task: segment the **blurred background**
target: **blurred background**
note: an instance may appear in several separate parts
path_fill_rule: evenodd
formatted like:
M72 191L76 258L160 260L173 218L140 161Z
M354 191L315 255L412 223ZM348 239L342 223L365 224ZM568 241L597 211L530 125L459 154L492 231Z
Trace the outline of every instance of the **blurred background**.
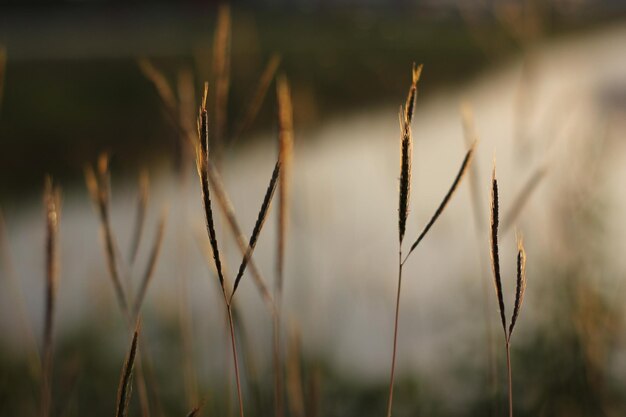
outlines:
M126 2L85 0L81 1L2 1L0 11L0 416L29 416L39 414L46 281L45 220L42 195L46 173L62 187L51 416L111 415L130 334L111 285L99 216L85 184L85 171L104 151L110 157L110 222L124 287L136 293L145 274L152 277L143 306L141 350L147 392L134 391L129 415L146 415L142 395L154 417L182 415L203 404L199 415L234 415L238 412L221 291L211 261L192 146L203 83L208 80L211 138L225 186L246 237L251 231L278 153L276 75L285 75L292 89L295 144L290 193L283 307L286 416L376 416L385 413L391 354L397 273L398 109L405 102L413 63L424 64L413 124L414 153L411 207L405 244L412 243L447 191L470 143L479 140L471 171L435 226L404 267L394 416L497 416L508 410L505 353L489 262L488 236L490 173L495 157L501 190L501 254L507 311L512 311L515 286L515 231L524 236L528 255L528 291L512 343L514 406L517 416L626 416L625 233L626 3L620 0L436 1L242 1L232 5L195 1ZM237 294L237 320L246 414L273 415L272 319L248 272ZM271 289L276 275L277 218L274 204L253 259ZM242 258L224 215L215 216L220 245L231 278ZM151 260L163 218L162 248Z

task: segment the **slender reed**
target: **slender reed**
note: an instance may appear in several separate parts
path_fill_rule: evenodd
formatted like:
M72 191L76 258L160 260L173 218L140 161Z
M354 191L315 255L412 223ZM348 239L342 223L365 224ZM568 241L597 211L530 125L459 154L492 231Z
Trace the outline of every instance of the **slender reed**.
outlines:
M256 118L259 111L276 72L280 64L281 59L279 55L275 54L270 57L270 58L263 72L260 77L256 88L251 98L248 102L248 107L237 130L232 142L233 145L250 126Z
M231 26L230 7L226 4L222 4L219 8L214 36L213 51L213 74L215 86L214 105L214 124L213 128L215 156L214 158L217 162L219 168L221 161L227 122L227 117L228 97L230 82L230 54Z
M58 282L58 234L60 215L60 191L58 187L54 185L51 178L47 177L45 182L44 201L46 212L46 282L44 328L43 343L42 366L41 409L41 416L46 417L50 415L52 405L51 388L51 382L53 366L53 322L55 310L57 286Z
M543 164L536 168L531 174L518 193L514 198L510 208L503 217L502 228L503 233L506 233L514 224L528 201L537 187L545 177L548 171L548 166Z
M507 330L507 325L500 270L498 242L499 210L498 185L496 177L495 163L492 174L491 201L491 229L490 240L491 254L494 283L504 335L505 343L507 365L508 383L509 417L513 417L513 404L512 373L510 351L511 336L520 313L526 287L526 255L521 237L517 239L517 265L515 302L510 325Z
M129 404L132 392L132 384L135 361L137 350L138 338L140 330L140 322L138 321L135 329L133 335L130 348L123 367L122 370L118 387L116 406L116 417L125 417L128 412Z
M209 124L206 104L208 93L208 84L205 83L204 92L198 119L198 142L196 148L196 161L197 169L200 180L202 200L204 208L206 225L214 262L226 308L235 370L235 374L238 396L240 416L244 416L243 402L233 317L232 310L234 296L254 250L269 210L279 176L280 170L280 161L277 161L268 186L246 250L237 273L230 296L227 295L225 275L220 257L214 222L209 182Z
M138 183L139 185L135 223L131 242L129 260L129 265L133 265L136 259L141 240L142 234L144 228L146 215L149 192L149 178L146 170L142 170L140 174Z
M492 400L492 416L497 415L497 402L498 381L497 362L495 352L495 339L489 305L489 275L487 271L488 267L483 256L482 244L486 230L486 224L484 218L483 201L481 189L479 182L480 175L478 163L473 163L468 172L468 177L470 188L470 195L475 227L476 246L478 254L480 269L482 300L482 311L485 330L486 362L488 364L487 379L489 381ZM464 140L468 148L478 141L478 137L476 130L471 107L468 103L462 103L461 108L462 123Z
M154 241L151 250L148 262L141 283L139 291L135 299L133 311L133 317L135 318L139 316L140 310L156 266L163 240L164 232L167 216L167 212L165 209L159 221Z
M412 120L414 109L414 103L417 93L417 84L421 76L422 66L413 65L412 76L412 81L404 108L400 112L400 126L401 134L400 146L401 150L400 159L400 175L398 221L399 229L398 278L394 323L393 342L387 410L387 417L391 417L392 413L398 333L400 299L403 267L408 258L426 235L439 217L451 199L455 191L464 177L471 162L476 144L471 147L467 152L452 185L442 201L403 259L402 244L406 230L406 224L409 213L409 201L411 181L412 146L412 138L410 124Z
M289 178L293 156L293 114L289 84L285 76L281 76L277 81L278 122L279 130L278 136L279 160L282 166L279 178L279 211L276 268L276 282L274 290L274 297L276 308L273 324L273 354L275 385L275 416L280 417L284 416L284 408L281 357L281 316L284 273L284 265L287 229L288 225L288 208Z

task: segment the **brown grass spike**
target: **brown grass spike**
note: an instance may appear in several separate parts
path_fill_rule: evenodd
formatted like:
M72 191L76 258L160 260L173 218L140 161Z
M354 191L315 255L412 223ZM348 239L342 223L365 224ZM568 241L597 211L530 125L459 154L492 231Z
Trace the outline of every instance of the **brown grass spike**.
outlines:
M442 213L451 199L465 175L471 163L476 148L477 142L475 142L465 155L460 168L450 188L444 197L434 214L428 222L416 240L412 245L408 253L403 261L404 264L410 255L420 243Z
M132 391L132 386L133 372L137 350L138 337L140 329L140 323L138 320L133 336L129 352L125 361L121 374L118 389L116 407L116 417L125 417L127 414Z
M222 268L213 217L213 212L211 204L208 175L207 171L208 161L208 117L205 105L207 87L205 83L205 93L203 101L203 105L200 110L199 123L199 145L197 149L197 163L198 173L200 178L206 225L216 267L223 294L226 300L226 293Z
M401 116L401 150L400 173L399 202L399 206L398 210L399 216L399 242L402 243L406 229L406 224L409 212L409 204L411 180L412 146L412 141L410 124Z
M231 301L238 287L240 281L245 271L249 259L252 255L270 207L278 179L281 167L280 161L277 161L275 166L260 210L249 242L248 249L241 262L234 284L233 290L230 299Z
M510 342L511 336L522 306L526 287L526 255L522 238L518 237L517 243L518 247L517 262L516 287L516 291L514 309L511 320L508 337Z
M492 268L494 279L494 284L498 301L501 320L503 329L506 337L506 321L500 269L498 241L499 211L498 185L496 177L495 162L492 174L491 205L491 227L490 240Z
M410 87L409 91L405 105L405 120L409 125L412 121L412 116L413 118L415 100L417 93L417 84L420 78L423 66L421 63L418 67L414 62L412 72L412 83Z

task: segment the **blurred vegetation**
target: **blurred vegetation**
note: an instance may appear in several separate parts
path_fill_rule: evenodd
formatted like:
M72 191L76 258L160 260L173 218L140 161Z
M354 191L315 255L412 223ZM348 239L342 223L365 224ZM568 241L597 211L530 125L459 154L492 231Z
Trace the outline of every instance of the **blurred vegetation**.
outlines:
M158 9L144 16L140 12L110 15L110 11L86 8L69 8L56 11L49 20L47 9L7 14L4 29L0 28L0 43L6 43L8 55L5 90L0 119L0 137L4 146L0 158L0 201L39 189L43 174L49 172L66 181L80 177L84 163L103 150L112 151L122 172L158 160L171 152L176 141L176 132L162 115L160 104L152 86L138 70L136 59L147 55L175 81L179 70L187 68L195 71L197 92L204 80L209 79L214 14L212 9L185 9L184 13ZM440 15L428 10L408 8L394 13L388 9L325 10L284 12L240 9L233 10L232 64L229 100L229 133L233 131L267 61L274 52L283 57L280 70L288 75L293 87L296 124L299 129L317 125L328 118L367 107L380 106L401 94L406 80L391 74L404 74L414 60L425 64L424 83L420 91L423 96L465 82L482 70L521 50L521 43L500 21L482 16L478 23L469 21L455 10ZM552 36L593 27L607 19L603 16L581 20L561 18L549 15L541 36ZM271 94L251 130L274 129L274 104ZM21 29L28 23L40 28L34 38Z

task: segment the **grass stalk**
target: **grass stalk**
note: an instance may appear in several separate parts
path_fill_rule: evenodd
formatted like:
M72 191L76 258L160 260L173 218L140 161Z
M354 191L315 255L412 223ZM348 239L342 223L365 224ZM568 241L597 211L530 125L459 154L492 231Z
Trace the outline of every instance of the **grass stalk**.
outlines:
M44 325L42 365L41 408L41 417L47 417L50 415L52 406L52 398L51 394L53 362L53 323L56 304L56 296L58 280L58 232L60 216L60 191L53 183L51 178L47 177L45 182L44 201L46 212L46 279Z
M241 387L239 367L234 327L231 305L229 303L227 306L228 320L230 332L230 337L232 349L234 364L236 384L239 404L240 417L244 417L243 397Z

